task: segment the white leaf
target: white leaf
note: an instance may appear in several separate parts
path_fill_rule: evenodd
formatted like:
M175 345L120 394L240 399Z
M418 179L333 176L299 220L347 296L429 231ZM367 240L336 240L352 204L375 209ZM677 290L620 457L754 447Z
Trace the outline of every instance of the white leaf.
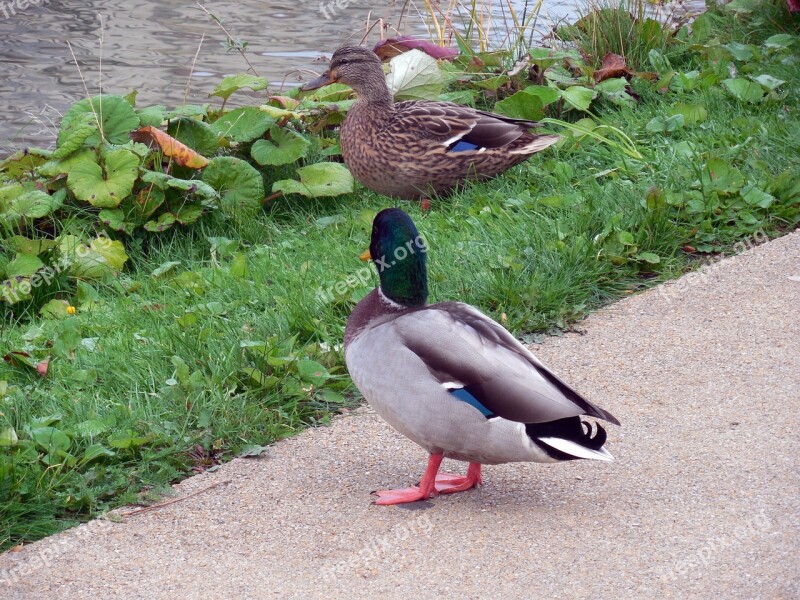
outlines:
M387 77L387 83L396 100L425 100L436 99L441 92L443 87L444 78L435 59L421 51L415 49L395 56L390 62L390 71Z

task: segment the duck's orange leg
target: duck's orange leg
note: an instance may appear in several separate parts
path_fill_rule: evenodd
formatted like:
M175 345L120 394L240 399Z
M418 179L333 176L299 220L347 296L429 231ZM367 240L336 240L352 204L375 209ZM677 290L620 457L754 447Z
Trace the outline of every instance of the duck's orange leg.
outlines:
M464 491L482 484L481 471L481 464L474 462L469 464L466 476L462 476L445 473L438 473L443 458L442 454L430 455L428 466L424 475L418 486L394 490L382 490L374 492L379 497L374 503L378 505L389 505L407 503L428 499L441 493L454 493Z
M418 486L407 488L392 490L381 490L373 492L379 497L373 504L382 505L390 505L406 503L429 499L430 497L438 494L435 484L437 479L437 474L443 458L443 454L430 454L428 466L423 477Z
M461 476L444 473L439 474L435 480L435 487L438 492L444 494L465 491L482 484L481 469L481 464L476 462L470 462L466 476Z

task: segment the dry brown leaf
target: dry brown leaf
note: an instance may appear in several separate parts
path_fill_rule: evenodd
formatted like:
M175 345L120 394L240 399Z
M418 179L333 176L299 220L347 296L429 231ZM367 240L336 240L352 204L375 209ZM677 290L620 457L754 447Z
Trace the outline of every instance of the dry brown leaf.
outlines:
M598 83L606 79L622 77L626 78L629 82L633 74L628 68L623 57L617 54L609 53L603 57L601 64L601 68L595 71L594 76L595 82Z
M201 169L208 165L209 160L176 139L164 132L152 126L146 126L134 131L130 135L131 139L137 142L145 144L151 147L157 146L165 156L172 158L178 165L196 169Z

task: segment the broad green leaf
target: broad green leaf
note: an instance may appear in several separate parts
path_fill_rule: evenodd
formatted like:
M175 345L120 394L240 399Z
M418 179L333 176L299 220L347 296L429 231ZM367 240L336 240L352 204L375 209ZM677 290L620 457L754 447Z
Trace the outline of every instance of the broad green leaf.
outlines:
M487 89L494 92L504 85L510 81L508 75L503 74L503 75L492 77L486 79L474 81L474 85L477 87Z
M559 91L557 89L547 86L534 85L526 87L523 91L526 93L539 99L543 107L558 101L560 97Z
M243 253L237 252L234 256L229 268L229 272L232 276L241 279L249 278L249 273L247 259Z
M12 305L31 298L32 287L28 278L19 279L15 278L10 280L0 281L0 299L7 303Z
M262 176L254 167L245 161L234 157L218 157L211 160L203 173L203 181L212 187L220 196L221 207L225 212L238 218L247 218L256 214L260 208L265 196Z
M59 245L55 240L39 239L31 239L18 235L6 239L12 249L21 254L37 256Z
M60 450L65 452L69 450L71 443L69 436L57 428L47 426L35 428L30 431L31 439L50 453Z
M40 190L35 190L26 191L23 186L12 186L7 188L0 188L0 222L5 222L13 224L20 219L33 219L48 216L62 205L63 194L55 195L50 195Z
M561 95L565 102L576 109L585 111L588 110L592 100L596 97L597 93L596 91L582 86L573 86L561 91Z
M108 439L108 443L112 448L123 449L137 448L144 445L149 441L148 437L139 436L129 429L112 434Z
M246 368L240 370L239 373L243 379L242 383L248 387L270 389L274 388L280 380L275 375L268 375L256 368Z
M775 34L765 40L763 44L766 48L773 49L782 49L787 48L798 40L798 36L789 34Z
M761 8L762 0L733 0L724 6L724 10L739 13L747 14Z
M442 90L444 83L444 78L435 59L420 50L414 49L393 57L390 62L390 71L386 78L391 92L397 100L434 100Z
M217 134L209 125L198 120L190 118L182 118L171 121L167 129L167 133L196 152L204 157L215 154L219 148L219 142Z
M760 85L743 78L736 78L734 79L726 79L721 82L723 86L735 97L740 100L749 103L757 103L761 101L764 95L763 90Z
M322 399L326 402L333 404L347 404L347 399L341 394L332 390L326 389L321 392Z
M146 222L143 227L146 231L154 233L160 233L172 227L177 222L174 214L167 212L160 215L157 220L151 220Z
M707 117L708 111L704 106L697 104L685 104L679 103L672 107L669 112L670 115L682 115L684 119L684 123L688 125L694 125L705 121Z
M166 113L165 118L169 120L187 117L195 117L201 119L205 119L208 115L210 104L206 103L201 105L187 104Z
M122 96L112 95L101 95L85 99L73 105L64 116L61 123L62 130L72 127L72 121L77 119L85 123L87 114L100 123L100 128L86 138L83 143L94 148L104 139L112 144L123 144L129 141L129 133L140 126L139 118L132 106Z
M249 74L242 73L225 77L208 96L217 96L227 100L232 94L241 89L248 88L254 91L258 91L266 89L269 85L266 79Z
M96 116L92 113L78 113L75 117L63 124L58 135L57 144L57 148L53 154L53 159L60 160L65 158L82 147L89 137L98 131L98 121Z
M544 76L547 81L565 87L571 86L578 83L579 79L573 76L573 74L561 65L556 65L549 68L544 72Z
M207 239L211 245L210 251L213 256L217 254L222 257L233 255L239 247L240 241L235 239L231 239L223 237L207 237Z
M536 65L541 69L546 69L557 62L561 62L565 59L580 60L581 56L576 50L570 50L560 51L547 48L532 48L529 53L532 63Z
M27 149L17 151L1 161L0 162L0 174L3 174L12 179L28 178L33 171L52 157L52 151L37 148L25 148Z
M543 115L543 105L540 97L529 93L524 89L496 103L493 109L499 113L514 118L533 120L535 121L541 119Z
M68 309L70 305L66 300L53 299L44 304L40 309L40 315L45 319L63 319L69 316Z
M0 447L12 447L18 445L18 437L16 432L14 428L8 427L0 431Z
M134 228L133 224L125 221L125 213L120 209L113 209L103 208L98 215L98 220L111 229L120 232L130 232Z
M8 278L31 276L39 270L44 267L44 263L35 255L18 254L15 259L9 262L6 266L6 274Z
M106 237L98 237L93 240L90 245L90 250L102 256L105 260L108 266L115 270L121 270L128 258L122 242L117 240L111 240Z
M709 12L703 12L691 23L692 40L696 43L703 43L710 38L714 31L716 30L720 17Z
M163 263L158 267L152 271L151 275L157 278L174 271L177 267L181 265L181 261L169 261Z
M322 364L312 360L298 360L297 364L298 374L301 380L316 385L320 385L330 378L330 374Z
M165 201L165 194L163 190L155 185L152 185L140 190L133 201L133 205L136 210L135 214L138 219L143 220L149 219L155 212Z
M732 42L722 46L730 52L732 57L736 60L745 61L752 59L754 56L755 46L743 44L736 42Z
M98 208L116 208L122 200L131 194L135 182L138 176L139 158L133 153L127 150L114 150L106 154L103 168L88 154L83 155L83 159L72 166L67 181L69 187L78 199L88 202Z
M305 156L309 150L310 142L299 134L288 129L274 126L270 130L270 140L259 140L254 143L251 150L251 156L259 165L271 165L275 166L292 163Z
M176 221L182 225L187 225L196 221L202 216L204 208L198 204L185 204L179 209L174 212Z
M313 198L317 197L334 196L353 192L354 179L348 169L340 163L324 162L296 169L301 181L291 180L283 180L275 182L272 188L273 192L281 191L285 194L294 193Z
M619 242L626 246L630 246L635 244L635 238L630 232L626 231L620 231L617 235Z
M78 241L77 244L69 235L61 240L61 248L62 254L70 265L70 271L74 276L92 279L104 279L122 268L128 257L121 242L103 237L95 238L88 247Z
M240 143L250 142L262 136L276 122L273 118L257 107L250 106L232 110L219 117L211 126L211 130L219 136L229 138Z
M445 92L439 95L439 99L442 101L471 106L474 106L475 102L475 98L474 91L464 90L455 90L457 91Z
M748 185L741 189L740 194L749 205L753 206L757 206L761 208L767 208L775 201L775 197L753 185Z
M344 84L338 83L333 83L312 91L303 93L303 105L308 101L315 103L338 103L345 101L353 95L352 88ZM296 108L290 105L283 107L289 109Z
M661 116L655 117L646 124L645 129L650 132L661 132L665 133L674 131L684 126L685 119L683 114L679 113L668 117Z
M636 105L636 101L628 92L628 81L624 78L611 78L603 81L595 85L595 89L599 91L602 95L610 100L615 104L622 106L627 106L632 107Z
M100 444L94 444L88 447L87 447L82 458L82 462L85 464L101 457L111 457L116 456L114 452Z
M660 263L660 257L656 254L648 252L639 253L636 257L639 260L646 262L650 264L656 264Z
M786 81L776 78L768 74L763 74L752 78L755 82L759 83L763 87L771 91L777 89L786 83Z
M166 120L167 112L166 106L158 105L146 107L135 110L139 118L141 127L150 126L158 128Z
M656 49L651 49L648 53L648 60L658 74L662 76L673 70L671 65L669 59Z
M714 191L727 194L734 193L740 190L744 184L744 177L739 171L720 158L712 158L707 161L706 167L703 171L701 177L701 182L705 192Z
M86 437L94 437L105 433L109 428L104 422L94 419L90 419L79 423L74 427L75 431L79 436Z
M161 190L166 190L169 188L191 193L205 200L218 200L219 196L215 190L202 180L194 179L189 180L176 178L164 173L149 171L145 171L142 177L142 181L146 183L151 183ZM159 196L156 200L155 209L163 202L163 197Z
M100 301L100 296L96 289L88 283L84 281L77 281L77 289L75 297L76 302L80 305L85 305L89 306Z

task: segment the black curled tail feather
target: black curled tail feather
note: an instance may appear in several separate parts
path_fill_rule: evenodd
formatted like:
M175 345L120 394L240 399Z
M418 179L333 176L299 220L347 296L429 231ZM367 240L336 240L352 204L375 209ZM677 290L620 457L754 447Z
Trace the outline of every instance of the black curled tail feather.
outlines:
M558 460L574 460L579 458L550 446L540 441L540 438L558 438L568 440L595 451L600 451L607 439L607 434L604 428L598 423L594 424L596 429L593 435L593 429L591 423L586 421L581 421L579 417L575 416L544 423L529 423L525 425L527 435L550 456Z

